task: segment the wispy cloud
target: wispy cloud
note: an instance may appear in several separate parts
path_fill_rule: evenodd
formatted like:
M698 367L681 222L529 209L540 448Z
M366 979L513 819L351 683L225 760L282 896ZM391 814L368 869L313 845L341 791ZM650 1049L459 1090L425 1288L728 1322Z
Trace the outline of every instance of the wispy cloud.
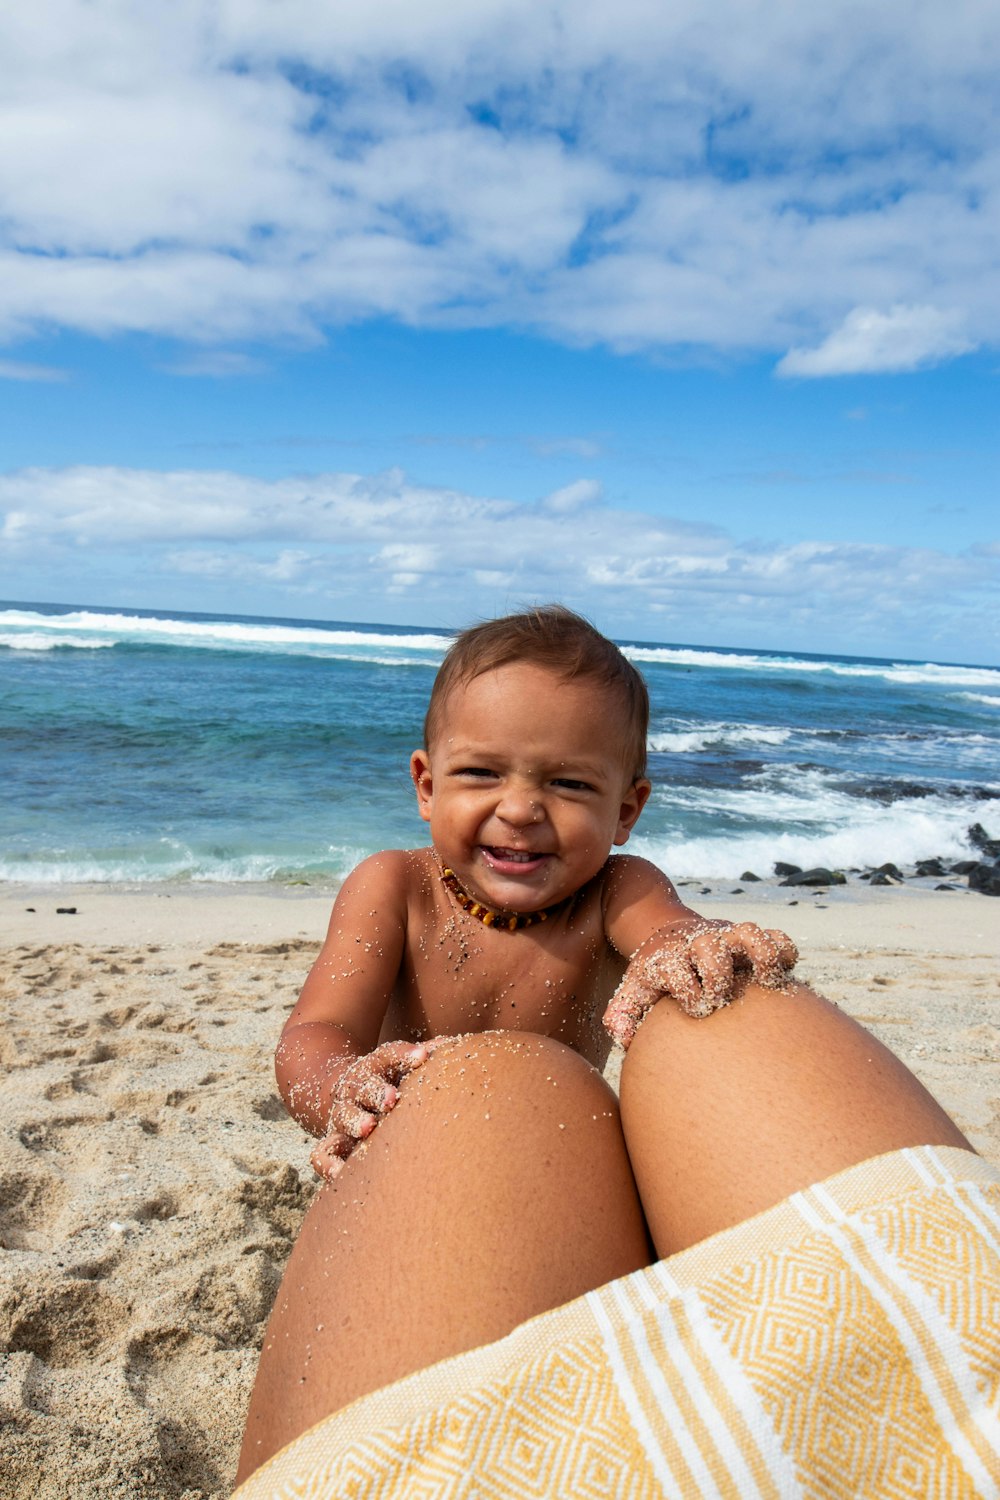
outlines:
M32 363L4 360L0 359L0 379L21 382L31 382L54 383L65 381L69 378L69 372L61 368Z
M162 366L166 372L186 377L199 378L225 379L242 376L254 376L264 373L267 367L264 361L239 351L217 350L197 350L191 354L174 360Z
M41 0L0 17L0 50L10 84L0 111L0 336L13 340L54 325L108 336L137 330L211 345L266 338L317 341L334 324L381 315L434 326L517 326L569 341L628 349L782 353L781 373L808 376L909 370L1000 339L1000 152L996 144L1000 11L988 0L890 0L876 7L840 0L821 6L720 0L715 4L588 0L482 0L475 6L348 0L327 9L296 0L124 8L114 0Z
M874 308L855 308L834 331L815 348L792 348L777 365L778 375L809 377L910 371L949 359L974 349L975 343L964 330L964 314L931 306L910 306L896 305L884 313Z
M841 639L905 634L915 617L929 633L937 620L961 641L965 621L974 621L982 650L998 639L1000 560L988 546L953 554L934 549L835 543L820 538L791 545L738 536L718 527L611 507L594 481L583 479L528 504L415 484L397 469L374 475L333 473L268 481L225 471L160 472L80 467L62 470L25 470L0 477L0 557L66 566L80 588L90 568L118 567L151 578L198 577L207 584L245 579L274 601L309 597L311 611L338 614L341 606L399 596L411 602L413 614L440 624L481 614L514 598L563 598L622 621L674 621L676 638L699 638L698 622L710 618L713 632L746 639L748 628L817 629L836 618Z

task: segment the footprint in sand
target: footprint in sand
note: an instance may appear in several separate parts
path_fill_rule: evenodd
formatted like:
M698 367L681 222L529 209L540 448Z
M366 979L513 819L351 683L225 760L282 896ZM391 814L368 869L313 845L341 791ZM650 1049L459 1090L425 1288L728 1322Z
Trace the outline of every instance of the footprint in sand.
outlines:
M59 1216L68 1198L68 1189L60 1177L48 1171L28 1167L0 1174L0 1248L7 1250L47 1249L51 1242L50 1227Z

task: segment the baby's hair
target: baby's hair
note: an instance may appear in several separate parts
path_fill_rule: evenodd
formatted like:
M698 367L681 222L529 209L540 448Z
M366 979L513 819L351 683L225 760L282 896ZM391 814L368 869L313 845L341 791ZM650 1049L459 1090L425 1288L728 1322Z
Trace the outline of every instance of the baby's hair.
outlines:
M550 604L480 623L461 632L452 643L434 681L424 725L424 745L428 750L437 734L451 690L487 672L512 663L523 663L549 669L565 680L586 678L606 687L619 701L621 717L620 726L628 773L635 780L645 775L649 706L648 692L642 676L615 644L599 633L589 621L562 605Z

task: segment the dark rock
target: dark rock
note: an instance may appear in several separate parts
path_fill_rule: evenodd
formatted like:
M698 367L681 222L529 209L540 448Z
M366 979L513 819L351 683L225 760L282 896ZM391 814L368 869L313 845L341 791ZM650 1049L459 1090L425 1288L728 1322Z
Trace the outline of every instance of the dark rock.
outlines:
M854 795L869 800L875 801L887 806L899 800L924 798L935 794L936 789L928 784L891 779L883 781L873 781L863 786L854 786Z
M877 870L872 875L870 879L870 885L875 886L898 886L904 883L902 877L897 877L891 874L886 870Z
M874 873L887 875L896 881L902 883L905 877L902 872L893 862L887 862L877 867Z
M959 889L957 886L945 883L941 883L934 886L935 891L954 891Z
M77 914L77 908L75 907L66 907L56 908L56 914L66 914L73 915Z
M993 859L1000 857L1000 840L991 839L981 824L976 822L967 829L967 836L973 847L979 850Z
M739 878L746 882L759 882L760 878L756 876L756 874L748 870L743 872Z
M858 876L859 880L866 881L870 881L872 877L872 871L867 871L859 874Z
M988 895L1000 896L1000 862L992 863L983 862L969 873L969 889Z
M703 895L711 894L711 889L706 887L700 890L700 894Z
M796 906L799 904L798 900L790 900L786 903L790 906Z
M980 862L976 860L962 860L951 865L948 873L960 875L969 875L972 870L976 868Z
M818 867L810 870L789 875L786 879L781 881L782 886L825 886L846 884L846 877L839 871L835 872L822 867Z
M35 913L36 909L32 907L25 908L26 912Z
M947 786L891 779L874 780L860 787L856 782L840 782L838 787L849 795L890 805L900 800L933 797L967 798L972 793L979 801L992 801L1000 798L1000 793L995 788L980 785L970 788L966 783Z
M796 875L802 873L802 867L792 864L779 861L774 864L773 869L775 874L779 876L787 876Z
M737 887L732 890L731 893L733 895L741 894L745 893L742 888Z
M947 872L941 860L936 858L917 861L915 868L917 875L924 877L943 877Z

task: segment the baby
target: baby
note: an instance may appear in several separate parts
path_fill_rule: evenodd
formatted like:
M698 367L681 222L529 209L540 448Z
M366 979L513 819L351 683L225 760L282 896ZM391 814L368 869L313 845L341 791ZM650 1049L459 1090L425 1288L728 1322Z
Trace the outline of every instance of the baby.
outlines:
M444 1040L468 1032L498 1029L534 1032L557 1038L602 1067L614 1040L627 1047L646 1009L667 994L694 1016L726 1004L746 979L780 987L798 955L785 934L701 918L682 903L669 879L646 859L608 853L627 842L652 788L644 775L649 707L644 680L618 649L583 619L561 606L548 606L474 626L456 638L435 680L425 723L423 748L412 753L410 767L421 817L430 824L431 848L387 851L362 861L339 891L323 947L282 1033L275 1060L280 1092L293 1118L321 1141L311 1157L318 1174L331 1179L397 1100L399 1083Z

